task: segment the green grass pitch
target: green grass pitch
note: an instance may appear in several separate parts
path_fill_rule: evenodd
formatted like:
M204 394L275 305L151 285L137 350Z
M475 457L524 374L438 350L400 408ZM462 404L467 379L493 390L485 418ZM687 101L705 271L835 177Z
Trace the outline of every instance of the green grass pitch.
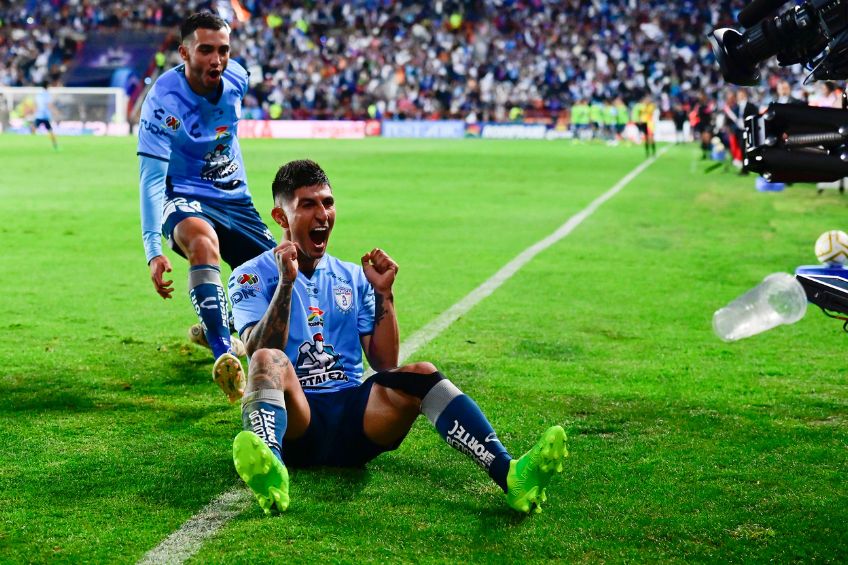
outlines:
M711 334L711 313L770 274L814 262L813 242L826 229L845 228L847 197L798 185L778 194L755 193L752 178L705 170L693 145L671 149L566 238L547 250L413 357L434 362L481 405L514 456L526 451L546 427L558 422L567 428L571 456L542 514L525 518L508 509L498 489L471 461L446 446L421 418L399 450L380 457L362 471L326 469L293 472L290 511L268 519L254 504L204 544L192 563L333 562L813 562L843 561L848 543L848 390L844 367L848 341L840 326L811 308L803 321L731 345ZM45 137L0 136L3 171L0 187L0 285L4 289L0 342L0 562L135 562L219 494L240 484L231 462L231 440L240 428L240 414L212 383L209 353L186 344L184 332L196 320L186 298L186 263L172 255L177 299L164 302L152 291L140 241L134 139L64 138L56 154ZM418 141L372 139L360 142L246 141L243 147L255 203L270 224L270 182L277 167L288 159L310 157L323 164L335 186L339 214L329 251L351 261L376 245L387 249L401 265L396 292L402 340L466 295L524 249L546 236L642 162L642 149L556 142Z

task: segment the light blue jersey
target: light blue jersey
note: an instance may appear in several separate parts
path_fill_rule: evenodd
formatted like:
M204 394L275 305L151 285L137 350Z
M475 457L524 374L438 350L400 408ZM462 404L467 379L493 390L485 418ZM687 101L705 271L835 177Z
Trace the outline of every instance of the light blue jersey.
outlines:
M222 76L223 89L218 96L211 99L197 94L191 89L186 78L184 64L164 73L156 82L144 101L138 131L138 155L167 162L167 196L196 197L215 200L244 200L250 198L245 170L237 135L237 127L241 112L241 101L248 89L248 75L245 69L235 61L230 60Z
M367 280L361 266L339 260L326 254L320 261L310 279L298 272L292 293L288 341L285 345L285 352L294 367L304 391L308 393L331 392L359 385L363 374L362 350L359 336L373 334L375 321L375 301L373 288ZM228 284L235 324L240 334L263 318L278 285L279 273L271 249L235 269Z
M51 95L48 90L44 89L38 92L35 98L35 106L34 119L50 121L51 117L50 105L51 103Z

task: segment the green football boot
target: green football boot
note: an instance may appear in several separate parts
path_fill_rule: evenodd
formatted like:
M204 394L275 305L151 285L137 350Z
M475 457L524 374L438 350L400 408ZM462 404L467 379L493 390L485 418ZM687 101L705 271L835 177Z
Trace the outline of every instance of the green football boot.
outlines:
M239 475L251 489L260 505L266 514L270 514L272 508L276 507L277 511L282 512L286 510L290 501L288 492L289 488L289 477L287 469L266 444L254 433L250 431L241 431L236 437L233 444L233 458L236 469Z
M566 434L562 426L556 425L546 430L534 447L517 460L513 459L510 463L510 468L507 475L507 491L506 496L508 504L517 511L527 513L532 510L537 513L541 512L541 504L547 499L545 489L553 475L562 472L564 459L569 455L566 446Z

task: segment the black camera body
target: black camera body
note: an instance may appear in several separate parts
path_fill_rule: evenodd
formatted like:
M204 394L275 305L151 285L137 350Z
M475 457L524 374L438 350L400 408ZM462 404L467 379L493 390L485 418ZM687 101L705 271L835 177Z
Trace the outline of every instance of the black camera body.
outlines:
M747 169L758 173L771 182L821 182L834 181L848 176L848 110L772 103L762 115L750 116L746 119L745 138L745 165Z
M708 36L723 76L728 82L746 86L756 85L761 77L755 65L775 55L781 66L803 64L812 70L808 80L840 80L848 78L848 0L809 0L773 17L767 17L784 4L786 0L755 0L739 13L738 22L747 29L742 33L731 28L716 29Z
M812 71L806 80L848 79L848 0L808 0L777 15L771 15L784 4L784 0L755 0L739 13L738 22L746 28L742 33L729 27L715 30L708 36L724 79L737 85L756 85L760 79L756 65L773 55L781 66L803 64ZM745 167L773 182L826 182L848 177L848 110L772 103L763 115L747 117L745 136ZM843 109L847 99L843 95Z

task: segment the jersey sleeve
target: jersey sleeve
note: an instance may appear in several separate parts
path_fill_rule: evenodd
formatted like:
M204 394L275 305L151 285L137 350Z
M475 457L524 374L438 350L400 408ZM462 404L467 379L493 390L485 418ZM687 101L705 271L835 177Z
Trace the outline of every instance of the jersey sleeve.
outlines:
M140 156L140 202L142 237L146 258L148 264L155 257L162 254L161 237L162 212L165 195L167 168L167 163L159 160L144 156Z
M268 281L261 278L254 269L245 266L236 269L229 278L228 285L235 327L241 337L244 330L258 323L264 316L268 308L270 301L265 292Z
M179 114L175 108L169 108L156 93L152 92L144 101L138 127L138 139L137 154L167 162L170 160L173 142L177 132L173 126L180 123Z
M370 335L374 333L375 319L375 300L374 289L365 277L361 269L358 272L357 289L360 307L359 306L357 317L357 328L360 335Z

